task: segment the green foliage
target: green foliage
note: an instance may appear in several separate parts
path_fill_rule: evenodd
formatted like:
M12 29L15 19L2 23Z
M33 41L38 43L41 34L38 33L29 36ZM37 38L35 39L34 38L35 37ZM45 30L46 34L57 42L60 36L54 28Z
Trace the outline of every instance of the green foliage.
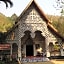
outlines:
M64 35L64 16L59 16L47 15L48 19L52 22L52 24L58 31L63 37Z
M54 45L54 50L57 50L57 52L60 48L60 46L58 45Z
M53 23L53 25L63 37L64 35L64 17L62 16L58 18L58 21L53 20L52 25Z
M0 64L5 64L5 62L0 61Z
M64 0L55 0L58 8L63 8L64 6Z
M0 32L7 32L11 27L12 29L13 23L13 22L4 15L0 13Z
M13 22L14 25L15 23L16 18L17 20L17 16L18 15L14 14L10 17Z

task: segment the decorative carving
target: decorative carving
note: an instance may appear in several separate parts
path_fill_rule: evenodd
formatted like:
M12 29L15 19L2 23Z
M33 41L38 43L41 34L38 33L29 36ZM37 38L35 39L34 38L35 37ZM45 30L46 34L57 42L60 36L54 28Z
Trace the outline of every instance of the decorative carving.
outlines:
M33 31L31 34L32 39L33 38L35 37L35 33Z
M11 40L14 40L15 35L13 31L11 35Z

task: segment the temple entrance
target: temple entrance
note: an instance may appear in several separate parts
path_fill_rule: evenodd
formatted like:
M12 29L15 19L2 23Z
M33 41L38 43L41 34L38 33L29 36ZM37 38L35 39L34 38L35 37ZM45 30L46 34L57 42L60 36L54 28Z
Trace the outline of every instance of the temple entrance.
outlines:
M33 49L33 45L26 45L26 56L33 56L33 52L34 54Z

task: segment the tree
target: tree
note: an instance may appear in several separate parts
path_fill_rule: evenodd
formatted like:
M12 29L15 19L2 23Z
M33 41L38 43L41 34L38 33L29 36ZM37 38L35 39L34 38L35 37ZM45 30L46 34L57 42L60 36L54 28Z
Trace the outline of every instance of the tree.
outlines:
M7 32L11 27L12 29L13 24L13 21L9 19L4 15L0 13L0 32L5 33L3 32Z
M53 6L58 10L61 10L60 14L61 12L61 15L64 15L64 0L55 0L56 4L56 5Z
M6 9L8 6L8 2L10 4L10 8L11 6L12 8L13 4L11 0L0 0L1 1L5 3L6 5Z
M56 7L60 9L63 9L64 5L64 0L55 0L56 4L55 8Z
M11 17L11 18L14 22L16 20L18 16L14 13Z

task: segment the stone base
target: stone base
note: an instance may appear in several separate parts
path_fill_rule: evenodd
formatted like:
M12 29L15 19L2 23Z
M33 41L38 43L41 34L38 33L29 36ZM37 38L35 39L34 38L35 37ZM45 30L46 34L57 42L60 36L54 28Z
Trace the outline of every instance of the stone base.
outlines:
M49 61L49 59L45 57L25 57L27 58L23 58L22 61L23 62L38 62Z

